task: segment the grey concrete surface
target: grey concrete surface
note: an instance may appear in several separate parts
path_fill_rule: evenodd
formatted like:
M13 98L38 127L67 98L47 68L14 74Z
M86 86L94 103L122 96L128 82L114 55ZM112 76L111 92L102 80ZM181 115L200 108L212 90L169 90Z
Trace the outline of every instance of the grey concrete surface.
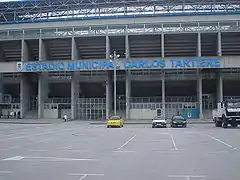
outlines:
M224 180L228 179L235 180L239 180L240 176L239 170L240 162L240 128L230 129L217 128L212 124L189 124L187 128L166 128L152 129L150 125L139 124L133 125L125 125L124 128L112 128L108 129L103 125L91 125L86 122L79 122L74 121L70 122L57 124L0 124L0 180L24 180L28 179L41 180L114 180L144 180L148 179L155 180Z

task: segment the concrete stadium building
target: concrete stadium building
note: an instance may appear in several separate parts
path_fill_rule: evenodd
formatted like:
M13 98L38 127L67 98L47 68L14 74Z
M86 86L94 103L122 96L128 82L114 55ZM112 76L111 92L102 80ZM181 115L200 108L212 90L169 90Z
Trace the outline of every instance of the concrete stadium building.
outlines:
M55 0L53 1L0 2L0 65L0 101L2 117L8 116L10 112L20 112L21 118L58 119L66 113L73 119L84 120L103 120L113 114L114 99L113 94L113 69L117 68L117 95L116 106L118 114L129 120L134 119L150 119L157 115L168 118L179 112L188 118L196 119L201 118L211 118L211 110L216 107L216 103L226 98L240 98L240 16L239 12L240 2L231 0L199 1L187 1L175 0L166 2L162 0L152 1L125 0L121 1L111 0L87 0L77 1ZM115 64L111 60L110 56L115 52L120 55Z

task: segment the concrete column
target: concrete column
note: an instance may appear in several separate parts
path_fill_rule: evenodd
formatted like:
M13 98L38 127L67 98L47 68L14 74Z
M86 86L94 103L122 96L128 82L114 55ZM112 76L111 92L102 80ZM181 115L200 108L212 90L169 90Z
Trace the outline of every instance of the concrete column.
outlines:
M126 73L126 120L130 119L130 104L131 100L130 102L131 94L131 74L130 70L127 70Z
M217 45L218 44L217 50L217 54L218 56L222 56L222 43L221 36L221 32L218 32L218 36L217 40L218 38L217 42L218 41Z
M48 56L47 53L48 55L47 51L48 53L45 42L41 39L39 39L39 61L40 61L48 60Z
M71 119L76 119L77 117L77 101L79 97L79 83L78 79L79 75L78 72L72 72L71 87Z
M44 118L44 101L48 96L48 91L47 72L40 72L38 78L38 118ZM39 39L39 61L43 61L48 59L47 55L47 51L46 46L43 40L41 39Z
M106 36L106 59L108 60L111 53L111 47L110 40L109 36Z
M112 95L113 91L112 78L111 71L109 71L107 72L106 87L106 119L108 119L111 114L112 108Z
M4 90L3 86L2 79L3 74L1 72L0 75L0 103L4 102L3 101Z
M217 102L219 102L223 101L223 78L220 71L219 73L218 71L217 76Z
M79 60L79 56L80 58L78 48L76 42L75 37L72 37L72 41L71 54L71 59L74 60Z
M79 75L79 72L72 72L71 87L71 119L76 119L77 117L77 101L79 97L79 87L80 87L79 83L80 83L78 79ZM72 37L72 41L71 58L73 60L79 60L79 54L76 42L74 37Z
M47 75L45 72L41 72L40 74L39 72L38 85L38 118L44 118L44 101L48 96L48 83L46 83Z
M199 109L199 118L202 119L203 119L203 111L202 96L202 75L200 71L198 71L197 74L197 79L198 77L197 82L197 89L198 95Z
M202 119L203 119L203 110L202 95L202 76L201 71L197 69L197 88L199 107L199 118ZM201 33L199 32L197 36L197 56L200 57L201 57Z
M166 112L164 111L166 111L165 104L165 72L166 71L162 70L162 116L165 120L166 116Z
M126 73L126 77L125 75L126 79L126 119L130 119L130 106L131 90L131 74L130 70L127 70ZM125 58L128 59L130 58L130 51L129 40L129 36L127 35L125 35Z
M202 33L198 32L197 37L197 56L200 57L201 57L201 34Z
M21 118L24 118L26 114L29 110L30 109L31 91L31 86L29 80L29 74L23 73L21 74L20 89L20 106ZM29 49L27 44L25 40L22 40L21 45L22 43L21 50L21 60L22 62L30 60L29 59Z
M21 61L28 61L29 59L29 50L26 40L22 40L21 45L22 43L21 48Z
M162 33L161 36L161 57L164 58L165 56L165 43L164 38L165 40L164 35L164 33Z
M20 106L21 118L24 118L26 114L30 109L31 92L31 85L30 85L28 76L30 76L26 73L22 73L20 84Z
M113 97L112 92L113 94L112 87L113 89L112 80L112 75L111 71L109 71L107 72L106 87L106 119L109 118L110 115L112 110L112 95ZM109 58L111 50L110 40L109 36L106 36L106 60L109 60Z

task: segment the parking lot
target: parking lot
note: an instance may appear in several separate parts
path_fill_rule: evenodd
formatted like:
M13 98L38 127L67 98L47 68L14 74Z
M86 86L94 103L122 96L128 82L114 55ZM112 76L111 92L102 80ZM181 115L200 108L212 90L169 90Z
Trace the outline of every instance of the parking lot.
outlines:
M187 128L160 128L152 129L150 125L125 125L124 128L112 128L108 129L103 125L91 125L87 123L77 122L67 122L67 123L40 125L0 124L0 180L24 180L28 179L41 180L114 180L144 180L148 179L155 180L224 180L228 179L235 180L239 180L240 175L239 171L240 163L240 128L230 129L217 128L212 124L189 124Z

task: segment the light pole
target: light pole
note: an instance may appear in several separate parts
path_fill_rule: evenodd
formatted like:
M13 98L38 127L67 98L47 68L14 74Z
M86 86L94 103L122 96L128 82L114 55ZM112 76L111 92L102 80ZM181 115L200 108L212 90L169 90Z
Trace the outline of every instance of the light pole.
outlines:
M117 106L117 84L116 71L116 67L119 61L119 59L117 59L121 56L120 55L116 53L116 52L115 50L113 55L110 55L110 62L113 62L114 70L114 116L116 116Z

